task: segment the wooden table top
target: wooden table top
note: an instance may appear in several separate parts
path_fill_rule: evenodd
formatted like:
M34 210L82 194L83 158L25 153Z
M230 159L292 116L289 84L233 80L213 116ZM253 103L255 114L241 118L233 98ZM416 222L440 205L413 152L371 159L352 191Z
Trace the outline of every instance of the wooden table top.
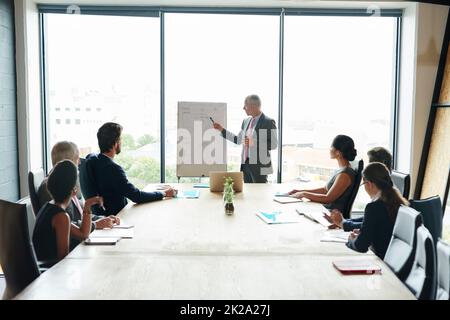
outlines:
M235 194L235 214L225 216L221 193L212 193L207 189L200 189L200 199L169 199L140 205L130 204L118 214L125 223L134 225L134 239L123 239L114 246L88 246L81 244L64 259L43 274L18 295L17 299L274 299L413 299L413 295L381 260L372 253L361 254L351 250L342 243L320 242L320 238L327 232L326 228L301 216L299 223L268 225L255 215L260 210L270 210L295 211L296 204L280 204L272 200L276 191L287 191L291 186L280 184L244 184L244 192ZM382 274L342 276L332 265L333 260L346 258L374 260L382 269ZM175 185L181 190L192 189L192 184Z

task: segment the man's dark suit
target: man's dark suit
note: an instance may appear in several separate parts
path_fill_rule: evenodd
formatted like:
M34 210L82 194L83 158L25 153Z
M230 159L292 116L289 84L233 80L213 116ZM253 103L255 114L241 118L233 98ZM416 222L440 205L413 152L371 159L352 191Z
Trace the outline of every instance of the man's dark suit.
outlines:
M143 203L163 199L163 193L159 192L142 192L129 182L122 167L114 162L111 158L103 154L90 154L86 157L85 168L86 170L85 175L88 179L88 183L82 183L82 188L84 184L88 190L83 190L83 194L88 197L99 195L103 197L105 210L109 214L115 215L127 205L127 198L136 203Z
M274 120L261 113L260 117L253 130L253 142L248 151L248 157L244 159L244 147L243 145L241 170L244 174L244 182L249 183L263 183L267 182L267 175L273 173L273 170L271 161L270 150L276 149L278 144L277 135L277 128ZM238 135L235 135L224 128L222 131L222 136L228 140L236 144L243 144L246 132L251 122L251 118L247 118L242 122L241 129Z

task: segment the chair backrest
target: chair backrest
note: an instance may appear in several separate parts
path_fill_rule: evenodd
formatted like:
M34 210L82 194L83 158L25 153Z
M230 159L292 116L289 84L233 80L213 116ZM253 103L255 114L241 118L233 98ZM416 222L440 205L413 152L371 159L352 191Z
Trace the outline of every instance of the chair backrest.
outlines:
M393 231L393 234L384 258L384 262L391 268L400 280L404 281L408 276L411 270L414 260L416 248L416 230L422 223L422 218L419 212L407 206L401 205L398 212Z
M423 300L432 300L435 298L436 288L436 252L432 236L425 226L421 225L417 230L417 248L412 269L405 283L418 299Z
M44 170L40 169L35 171L30 171L28 175L28 184L29 194L34 212L36 216L43 205L40 201L38 194L38 189L45 177Z
M16 202L19 204L23 204L26 205L27 216L27 220L28 228L30 239L32 239L32 237L36 220L36 217L32 208L30 197L25 197Z
M351 213L353 204L356 198L360 185L362 177L362 172L364 165L364 163L362 159L358 161L358 166L354 169L356 173L352 186L351 185L352 190L351 194L345 208L344 209L342 213L345 219L346 218L347 219L351 217Z
M437 252L437 281L436 300L450 300L450 245L446 243L441 240L439 240L436 246Z
M79 169L79 176L81 191L84 198L85 199L87 199L98 194L96 189L95 184L93 181L93 173L91 168L89 167L88 162L85 158L80 158L80 162L78 167Z
M434 243L436 244L438 240L442 235L443 222L442 209L441 201L439 196L434 196L429 198L420 200L410 200L410 206L420 212L422 216L424 226L428 229L431 234L433 238Z
M393 170L391 174L391 177L394 184L398 189L402 195L405 199L409 199L410 187L410 175L408 174L402 173L398 171Z
M10 299L19 293L35 279L40 275L34 250L29 234L27 219L27 214L26 205L0 200L0 262L5 276L6 284L6 288L3 295L3 299Z

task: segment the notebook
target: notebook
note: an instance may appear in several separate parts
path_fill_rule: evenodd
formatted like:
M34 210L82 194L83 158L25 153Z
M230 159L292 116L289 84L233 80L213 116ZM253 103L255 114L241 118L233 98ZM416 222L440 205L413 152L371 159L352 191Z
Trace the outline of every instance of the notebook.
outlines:
M99 237L97 238L89 238L84 241L85 245L114 245L122 238L114 237Z
M273 211L269 212L259 211L256 215L268 224L274 224L291 223L295 223L299 222L298 215L297 215L293 212L289 212Z
M181 198L192 199L199 198L200 191L198 190L187 190L183 191L178 191L177 195L176 196L177 198Z
M342 260L333 261L333 266L337 269L344 274L372 274L381 272L381 267L377 264L369 260L365 259L348 259Z
M336 229L338 230L327 230L325 231L323 237L319 240L322 242L329 242L346 243L348 240L349 234L352 232L346 232L340 229Z
M329 215L329 212L322 204L313 202L301 202L303 203L297 205L296 209L297 213L298 213L326 227L328 227L332 225L328 220L323 217L325 213L326 214Z
M115 224L114 223L113 228L118 229L129 229L134 227L134 225L127 224L122 218L119 225Z
M116 229L129 229L134 227L134 225L131 225L125 224L121 221L122 222L118 225L114 224L116 225L113 225L113 228Z
M282 204L293 203L302 202L302 200L294 197L279 196L275 196L273 200L277 202Z
M122 228L114 228L110 229L101 229L95 230L91 233L89 237L92 238L121 238L130 239L134 237L134 228L120 229Z

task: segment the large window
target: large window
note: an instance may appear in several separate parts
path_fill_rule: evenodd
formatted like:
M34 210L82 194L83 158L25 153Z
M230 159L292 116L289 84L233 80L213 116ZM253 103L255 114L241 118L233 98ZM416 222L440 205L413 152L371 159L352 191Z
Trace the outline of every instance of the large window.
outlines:
M115 158L125 169L131 181L141 187L151 182L158 182L160 178L160 26L158 18L84 15L45 14L45 26L47 79L48 146L49 150L57 141L68 140L75 142L80 149L82 156L98 150L96 134L98 129L103 123L111 121L120 123L124 128L122 140L122 153Z
M366 151L375 146L383 146L392 150L395 131L395 113L397 65L398 15L376 17L340 15L336 13L323 15L291 15L288 9L284 18L281 10L263 14L250 10L224 14L220 9L207 13L171 9L168 13L163 9L159 12L164 18L125 16L76 15L44 13L45 69L47 148L64 138L76 142L84 155L97 150L96 132L101 124L107 121L119 122L124 126L123 151L117 158L133 182L141 187L152 182L159 182L162 175L167 182L176 182L177 103L181 101L227 102L227 128L237 134L245 115L243 108L245 96L256 93L262 98L262 111L277 121L282 133L281 162L277 150L271 152L275 172L268 181L277 182L277 170L281 171L281 181L315 181L323 184L337 168L336 160L329 159L329 148L334 135L347 134L354 139L359 156L367 163ZM241 147L228 143L228 170L239 170ZM369 199L361 189L355 208L361 209ZM280 109L283 122L278 123ZM161 93L165 97L161 106ZM164 132L160 127L163 119ZM165 148L162 156L161 143ZM164 117L159 113L163 107Z
M237 134L246 115L243 109L245 97L251 94L258 94L262 101L262 111L276 120L278 116L278 62L279 16L199 14L170 13L165 15L166 95L166 181L175 182L176 149L177 105L178 101L227 102L227 128ZM228 142L227 151L228 157L227 162L229 170L239 170L242 147ZM277 151L271 153L276 173ZM276 181L276 174L273 174L269 180Z
M285 38L283 129L282 169L283 181L296 180L319 180L325 183L337 167L337 161L329 158L329 149L333 138L339 134L345 134L353 138L359 156L367 163L367 150L376 146L382 146L392 150L391 140L393 124L392 115L395 81L396 41L396 18L388 17L359 17L285 16ZM369 200L363 188L361 188L354 207L361 209Z

